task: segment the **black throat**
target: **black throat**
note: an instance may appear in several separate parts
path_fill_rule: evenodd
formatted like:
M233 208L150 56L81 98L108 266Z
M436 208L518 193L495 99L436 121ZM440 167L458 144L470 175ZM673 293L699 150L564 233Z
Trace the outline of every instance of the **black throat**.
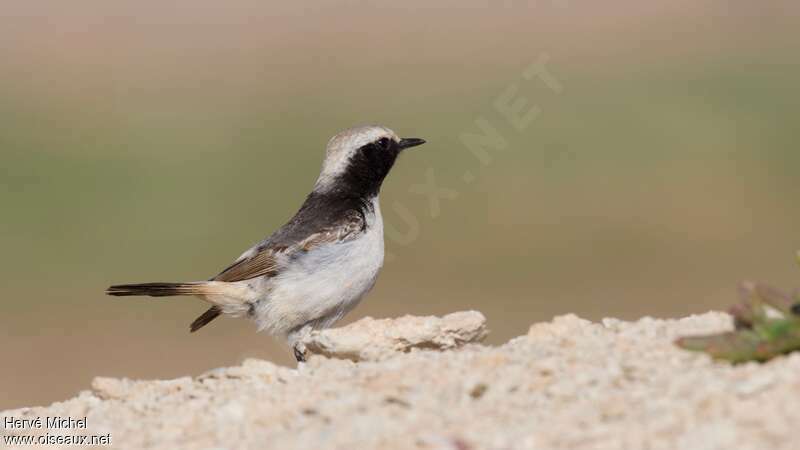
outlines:
M378 195L382 184L395 162L398 155L401 150L395 141L388 139L382 139L376 142L365 145L354 152L347 164L346 169L323 188L312 191L294 217L283 227L271 236L265 244L275 246L283 245L287 246L300 241L312 234L329 228L334 224L347 219L355 210L361 217L366 229L369 214L374 213L373 199Z
M390 139L384 139L363 146L353 153L344 172L334 179L331 184L330 193L339 196L368 200L378 195L383 182L394 164L400 151L396 142Z

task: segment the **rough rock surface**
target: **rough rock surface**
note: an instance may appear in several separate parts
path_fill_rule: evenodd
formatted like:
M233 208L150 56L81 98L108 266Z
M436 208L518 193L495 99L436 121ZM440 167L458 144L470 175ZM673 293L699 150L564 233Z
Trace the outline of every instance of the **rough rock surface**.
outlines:
M462 346L467 343L482 341L488 333L485 316L478 311L455 312L440 318L432 316L426 317L405 316L397 319L386 319L378 320L367 317L344 328L335 328L312 332L301 341L309 352L335 358L357 361L377 361L389 358L400 352L407 352L413 349L432 349L447 350Z
M87 417L88 429L61 432L81 434L112 434L114 447L172 449L247 448L304 449L407 448L430 449L629 449L736 450L798 449L797 414L800 409L800 353L779 358L769 363L733 366L676 348L672 343L676 336L729 329L730 317L718 312L676 320L643 319L631 323L608 318L597 324L570 315L532 326L528 333L496 348L470 343L456 350L403 349L388 359L383 351L379 361L357 362L314 355L297 369L280 367L266 361L246 360L241 366L219 369L199 376L166 381L139 381L96 378L90 391L81 392L76 398L46 407L1 412L0 416L30 418L52 416ZM362 321L324 336L343 349L350 333L373 336L376 330L361 330ZM388 344L398 340L394 323L410 328L413 321L428 324L429 318L407 318L384 322ZM47 431L29 430L22 434L40 434ZM352 349L341 353L352 359Z

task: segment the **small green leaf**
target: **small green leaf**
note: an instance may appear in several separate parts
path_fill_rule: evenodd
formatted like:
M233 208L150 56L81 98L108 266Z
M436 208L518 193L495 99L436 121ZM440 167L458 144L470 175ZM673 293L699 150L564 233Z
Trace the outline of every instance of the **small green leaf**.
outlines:
M744 283L739 288L741 302L728 309L734 319L735 331L702 336L683 337L675 341L677 345L687 350L705 352L717 359L738 363L749 361L766 361L783 354L800 350L800 292L789 295L777 289L762 284ZM766 306L778 314L768 314ZM800 251L796 255L800 265Z

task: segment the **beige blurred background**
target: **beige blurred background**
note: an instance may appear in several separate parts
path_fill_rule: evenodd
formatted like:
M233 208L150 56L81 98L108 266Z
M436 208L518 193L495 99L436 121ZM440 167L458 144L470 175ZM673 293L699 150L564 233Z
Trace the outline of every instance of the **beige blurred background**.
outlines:
M317 2L306 6L242 0L34 2L7 0L0 5L0 273L2 365L0 372L0 409L45 404L72 396L96 375L139 378L175 378L257 357L291 365L289 351L245 320L222 319L192 336L187 326L206 306L193 299L108 298L102 292L111 283L202 279L212 275L291 216L315 181L327 138L342 128L364 123L385 123L402 135L426 138L430 143L402 157L381 193L391 257L373 293L348 317L436 314L474 308L487 314L494 344L524 332L531 323L569 312L589 318L687 315L725 307L734 300L737 281L753 278L789 287L800 283L791 255L800 245L800 148L800 5L792 1L576 1ZM461 135L477 132L476 120L487 120L509 144L485 165L462 143ZM492 105L510 88L541 112L529 127L517 131ZM548 58L547 68L562 89L554 92L540 78L524 79L525 69L541 58ZM430 173L447 194L432 211L429 196L418 194Z

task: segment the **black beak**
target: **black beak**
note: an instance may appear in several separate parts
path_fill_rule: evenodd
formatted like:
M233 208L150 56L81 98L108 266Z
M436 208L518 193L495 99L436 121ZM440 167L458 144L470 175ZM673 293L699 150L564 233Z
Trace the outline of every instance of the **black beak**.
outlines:
M427 142L423 139L415 138L401 138L398 144L399 149L402 150L424 144Z

